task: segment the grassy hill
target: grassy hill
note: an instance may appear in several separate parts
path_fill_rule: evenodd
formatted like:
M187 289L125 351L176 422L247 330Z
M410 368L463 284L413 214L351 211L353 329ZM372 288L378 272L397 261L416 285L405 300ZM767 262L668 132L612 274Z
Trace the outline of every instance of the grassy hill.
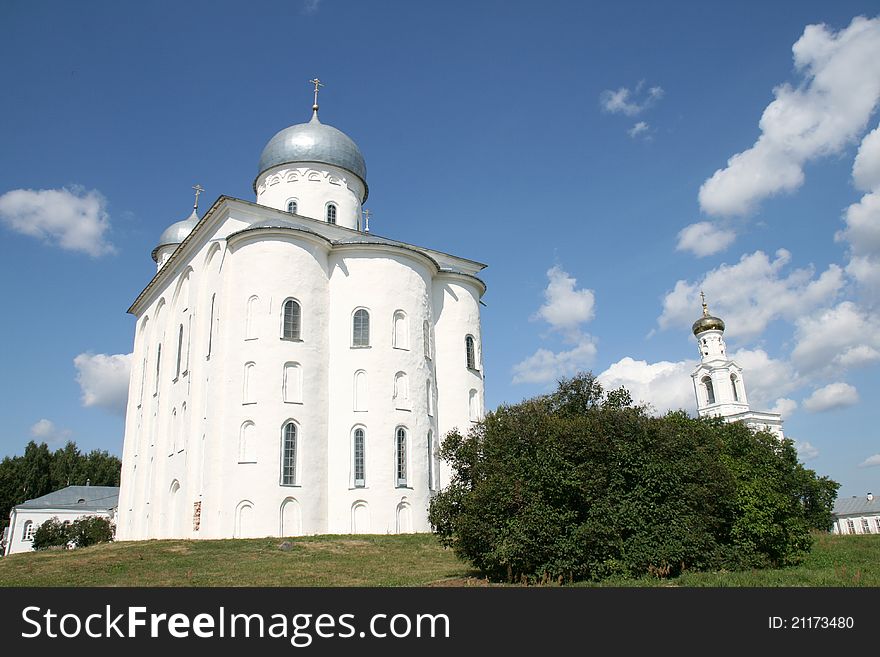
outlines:
M418 586L435 585L469 586L487 583L429 535L405 535L401 536L323 536L288 539L293 545L289 552L279 549L282 539L195 541L175 540L113 543L72 551L52 551L13 555L0 559L0 586ZM618 586L880 586L880 536L835 536L817 535L813 551L800 566L785 569L728 573L687 573L676 579L618 580L602 584Z

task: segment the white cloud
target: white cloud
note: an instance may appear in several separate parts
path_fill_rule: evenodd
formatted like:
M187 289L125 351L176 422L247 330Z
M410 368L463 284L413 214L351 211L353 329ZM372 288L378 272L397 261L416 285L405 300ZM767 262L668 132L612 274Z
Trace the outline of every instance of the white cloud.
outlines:
M857 187L868 192L856 203L849 206L844 214L845 228L835 235L835 240L848 242L849 246L846 272L857 282L865 300L869 303L880 306L880 127L867 135L862 141L853 166L853 180Z
M796 343L792 353L792 361L803 372L823 371L829 373L837 373L847 368L875 363L880 359L880 336L875 329L880 318L861 309L854 302L844 301L834 307L823 311L817 315L804 317L797 320L795 333Z
M654 104L664 96L664 90L659 86L650 87L643 94L644 81L640 81L633 92L627 87L621 87L616 90L603 90L600 95L600 104L603 110L610 113L621 113L627 116L634 116L642 112Z
M795 447L799 457L802 462L806 462L817 458L819 454L819 450L810 443L806 442L800 443L795 440Z
M542 348L538 349L535 353L514 366L512 383L547 383L566 376L571 376L580 371L588 369L596 355L597 350L593 339L589 336L583 336L583 341L572 349L566 351L556 352Z
M309 15L317 13L320 7L322 0L303 0L303 4L302 9L303 13Z
M33 437L48 443L60 443L70 436L72 432L68 429L60 429L50 420L43 418L30 427L30 433Z
M677 250L689 251L698 257L704 257L722 251L735 241L737 235L733 230L721 228L711 222L706 221L688 225L678 233L678 239Z
M873 467L880 466L880 453L878 453L869 457L859 464L859 467Z
M643 121L638 121L632 128L627 131L628 135L632 138L635 138L641 134L646 133L649 129L648 123Z
M797 409L798 405L796 401L788 398L778 398L775 404L770 410L771 413L776 413L782 416L783 420L788 419L793 413Z
M97 406L119 414L125 414L127 400L132 354L100 354L82 353L75 357L74 362L77 372L77 380L82 390L82 402L85 407Z
M726 168L717 170L700 188L699 199L702 210L712 215L740 215L748 213L762 200L777 193L795 191L804 181L803 165L808 161L840 151L863 131L880 98L880 18L870 19L856 17L847 28L834 33L826 25L808 25L792 49L796 68L803 76L803 83L796 88L786 83L774 88L775 100L768 105L760 120L761 135L752 147L731 157Z
M771 358L763 349L740 349L731 355L732 359L743 368L743 378L745 382L749 404L753 409L780 408L774 412L792 411L791 401L780 397L800 387L803 383L788 361Z
M48 244L54 245L66 250L82 252L95 257L115 252L115 247L106 240L105 234L110 228L110 220L106 210L106 199L97 190L87 191L78 187L42 190L18 189L7 192L0 197L0 220L10 229L18 233L39 239Z
M723 264L705 274L702 280L691 283L680 279L663 300L663 310L658 320L660 328L690 326L700 313L700 291L705 290L711 312L725 320L728 336L747 338L760 335L771 321L779 318L793 320L834 300L844 285L844 271L834 263L816 279L812 267L785 272L792 256L787 250L779 249L772 260L762 251L743 255L738 263L731 265Z
M840 382L836 382L827 385L814 391L808 398L803 401L803 405L806 410L810 412L822 412L854 405L859 402L859 397L856 388L848 384Z
M558 266L553 266L547 273L549 281L544 293L545 301L536 313L536 317L545 320L553 329L569 332L577 330L578 326L593 319L595 311L595 299L593 291L588 289L576 289L577 280Z
M866 135L862 141L853 166L853 178L857 187L864 191L871 191L880 188L880 126Z
M576 288L577 281L558 265L547 271L548 284L544 292L545 301L532 318L545 320L552 329L561 333L565 342L573 346L566 350L555 352L541 347L533 354L514 366L512 383L546 383L588 369L596 354L597 350L594 338L580 329L581 324L591 321L595 313L595 298L592 290Z
M630 357L624 357L596 377L606 390L612 390L622 386L629 390L634 401L651 405L657 413L662 414L669 410L685 409L691 412L695 411L695 400L693 386L690 374L696 366L696 361L684 361L672 362L664 361L649 363L643 360L636 361Z

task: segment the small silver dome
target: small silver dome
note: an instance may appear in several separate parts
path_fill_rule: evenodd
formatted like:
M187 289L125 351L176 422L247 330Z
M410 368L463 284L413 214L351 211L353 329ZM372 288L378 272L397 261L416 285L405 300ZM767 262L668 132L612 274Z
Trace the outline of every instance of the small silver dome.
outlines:
M315 162L333 165L357 175L364 184L365 189L363 202L367 197L366 184L366 166L363 156L354 141L338 129L320 122L315 111L311 120L307 123L292 125L280 131L270 139L262 152L259 163L257 178L270 168L283 164L302 162Z
M193 230L199 220L195 208L191 215L185 219L175 223L166 228L160 237L157 248L168 245L180 244Z

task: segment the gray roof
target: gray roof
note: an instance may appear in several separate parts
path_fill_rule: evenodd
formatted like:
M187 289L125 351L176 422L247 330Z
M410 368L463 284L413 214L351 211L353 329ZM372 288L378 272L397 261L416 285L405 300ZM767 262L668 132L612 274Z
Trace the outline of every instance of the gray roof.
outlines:
M875 497L869 502L866 496L854 496L847 498L838 498L834 504L832 513L837 516L858 515L865 515L880 514L880 497Z
M182 243L185 238L190 234L199 221L199 218L194 208L192 213L186 218L171 225L162 232L156 249L168 245L176 245ZM154 260L155 258L155 249L154 251Z
M72 509L80 509L93 511L114 508L118 505L119 487L101 486L69 486L40 497L29 500L13 507L17 509L42 509L46 508L57 509L67 508Z
M364 201L367 197L366 180L366 167L363 155L353 140L336 128L320 123L316 112L308 123L292 125L280 131L272 137L263 150L260 158L257 177L272 167L284 164L303 162L315 162L333 165L355 174L365 184Z

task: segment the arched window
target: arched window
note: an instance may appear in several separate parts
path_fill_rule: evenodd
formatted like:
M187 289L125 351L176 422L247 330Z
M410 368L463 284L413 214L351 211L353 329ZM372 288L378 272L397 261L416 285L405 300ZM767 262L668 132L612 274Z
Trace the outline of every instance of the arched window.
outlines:
M706 376L701 380L706 389L708 404L715 404L715 396L712 382L710 376Z
M154 394L157 394L159 389L160 368L161 362L161 348L162 346L160 342L157 347L156 366L156 373Z
M335 204L329 203L326 208L326 215L327 223L332 224L336 224L337 214L337 208Z
M399 349L409 349L408 340L407 319L406 314L403 310L394 311L393 322L392 347Z
M474 422L478 421L480 416L479 399L478 393L476 389L471 389L469 392L469 419Z
M29 520L24 523L22 534L22 541L26 541L28 542L33 541L33 537L35 533L36 529L32 521Z
M406 431L403 427L399 427L396 431L395 450L395 455L396 487L407 487L407 436Z
M295 362L289 362L284 364L283 381L283 401L286 403L302 403L302 369L300 364Z
M255 363L250 362L245 364L243 375L243 390L242 403L246 404L255 403L252 397L253 393L252 390L253 386Z
M182 323L179 327L178 338L178 343L176 364L175 381L180 376L182 359L183 337L184 330Z
M210 358L212 351L213 330L214 322L215 302L216 296L216 292L211 298L210 315L208 329L208 337L207 358Z
M426 403L427 413L429 416L433 416L433 395L432 384L431 379L428 379L426 385Z
M359 370L354 374L353 391L354 396L353 405L353 410L359 412L368 410L367 391L367 373L363 370Z
M731 374L730 377L733 394L734 401L739 401L737 386L737 378L735 374Z
M282 338L290 340L300 340L301 334L301 308L299 303L293 299L287 299L283 305L283 315Z
M178 418L177 410L173 409L171 414L169 432L169 450L168 455L170 456L174 454L177 448Z
M295 423L291 421L284 425L282 433L282 452L281 475L281 485L285 485L292 486L296 485L297 434L297 427Z
M466 365L468 369L476 370L476 359L474 338L469 335L465 337L466 357Z
M239 463L251 463L256 462L255 455L255 424L251 421L247 421L242 424L240 431L239 454Z
M287 206L287 210L289 213L296 214L298 206L297 205L297 201L295 200L289 200Z
M365 487L365 433L364 429L359 427L354 430L353 437L353 483L354 487Z
M258 311L259 297L253 296L247 301L246 314L245 339L256 339L257 335L256 330L256 316Z
M426 359L431 359L430 331L430 324L426 319L423 323L423 339L424 355Z
M393 397L395 404L395 408L402 409L409 409L410 407L409 401L408 380L406 373L402 372L396 372L394 380L393 393Z
M353 317L352 340L352 346L358 347L369 346L370 342L369 329L369 314L367 310L362 308L355 311Z

